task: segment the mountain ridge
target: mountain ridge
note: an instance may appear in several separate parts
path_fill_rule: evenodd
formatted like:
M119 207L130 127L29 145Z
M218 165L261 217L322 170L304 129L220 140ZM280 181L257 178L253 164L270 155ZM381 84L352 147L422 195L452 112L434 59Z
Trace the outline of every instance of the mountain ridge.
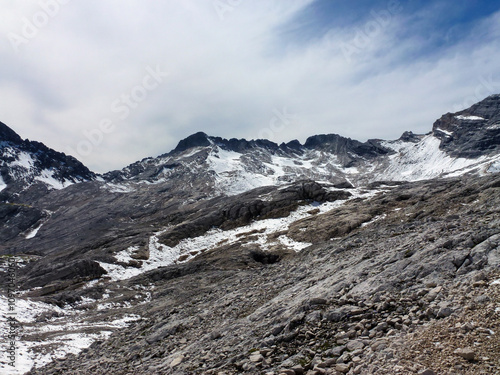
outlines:
M49 188L61 188L70 183L90 181L100 176L110 182L123 181L141 175L147 179L154 175L162 175L161 171L151 171L148 164L161 164L158 160L170 158L164 167L169 170L177 168L183 163L175 158L182 157L189 151L198 148L219 149L253 157L253 164L258 163L258 169L267 169L265 161L274 156L288 157L296 163L301 163L304 155L313 151L326 153L334 157L337 168L329 168L328 173L336 174L339 179L350 178L340 169L359 168L367 172L370 159L375 163L382 159L381 164L390 164L390 158L401 152L401 146L393 147L396 142L403 142L408 145L420 143L426 135L417 135L408 130L396 141L387 141L379 139L372 139L362 142L336 134L321 134L309 136L303 144L296 140L279 144L263 139L251 140L231 138L227 139L221 137L208 135L204 132L197 132L179 141L174 149L157 157L148 157L133 163L119 170L110 171L101 175L95 174L73 157L55 151L36 141L23 140L16 132L4 124L0 122L0 140L4 153L2 159L1 176L3 189L15 180L10 176L8 163L13 162L17 167L22 167L21 156L24 156L26 167L24 183L32 183L41 178L43 169L53 180L46 178ZM491 95L468 109L454 113L447 113L434 122L430 135L439 140L439 150L451 157L471 160L493 155L500 150L500 95ZM260 150L267 154L266 160L256 160L259 156L251 156ZM5 148L16 149L17 155L5 155ZM245 164L241 168L250 170L254 168ZM306 160L313 160L313 156L306 156ZM380 170L375 175L380 176L384 170ZM390 179L398 177L404 180L404 176L394 176ZM14 190L22 190L18 185ZM23 174L17 171L18 177Z

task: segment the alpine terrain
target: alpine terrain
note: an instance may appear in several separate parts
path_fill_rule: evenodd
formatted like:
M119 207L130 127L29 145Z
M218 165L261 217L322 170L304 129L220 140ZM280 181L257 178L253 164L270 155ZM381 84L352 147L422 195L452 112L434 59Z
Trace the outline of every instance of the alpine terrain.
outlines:
M426 135L406 132L397 140L372 139L364 143L334 134L313 135L306 140L277 144L267 140L224 139L199 132L180 141L175 149L157 157L144 159L119 170L98 175L73 158L34 141L24 140L5 124L0 123L0 241L0 328L3 335L0 364L1 374L265 374L269 375L368 374L500 374L500 95L493 95L463 111L443 115ZM15 329L15 349L10 343Z

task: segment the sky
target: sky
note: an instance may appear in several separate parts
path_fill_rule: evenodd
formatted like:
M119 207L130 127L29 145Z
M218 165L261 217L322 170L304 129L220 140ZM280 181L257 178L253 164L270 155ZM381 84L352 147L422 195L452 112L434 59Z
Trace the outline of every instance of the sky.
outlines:
M267 139L280 143L297 139L303 143L310 135L334 133L362 141L372 138L397 139L406 130L422 134L430 131L435 120L445 113L462 110L500 90L500 2L488 0L206 0L46 0L33 1L1 0L0 8L0 119L24 138L40 141L57 150L74 156L97 173L118 169L143 158L163 154L174 148L179 140L199 131L226 138Z

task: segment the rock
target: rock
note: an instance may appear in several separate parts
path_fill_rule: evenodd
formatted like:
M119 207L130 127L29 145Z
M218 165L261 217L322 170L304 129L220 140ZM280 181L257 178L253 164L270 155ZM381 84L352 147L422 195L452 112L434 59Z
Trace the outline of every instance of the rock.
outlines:
M346 349L347 349L345 345L339 345L341 346L337 346L327 351L327 354L334 357L340 357Z
M366 346L365 345L362 341L358 340L351 340L353 341L349 341L346 345L346 348L350 351L359 350L357 349L362 349Z
M490 298L486 295L481 295L474 298L474 300L475 302L480 304L489 302L490 300Z
M292 368L293 372L294 370L295 375L303 375L305 370L304 369L301 365L297 365L293 367Z
M222 333L221 335L220 331L216 330L212 332L211 331L210 337L213 341L214 340L218 339L222 337Z
M264 359L264 358L260 352L254 352L249 358L251 362L256 363L262 362Z
M283 369L279 371L279 375L296 375L296 372L294 370L290 369Z
M184 358L184 357L185 356L181 355L177 357L170 363L170 367L173 368L177 366L183 362Z
M419 373L419 375L435 375L437 374L433 371L429 369L427 369Z
M326 314L326 319L331 322L340 322L342 319L344 315L341 311L337 310L333 310L335 311L331 311Z
M441 292L442 288L441 286L438 286L430 290L426 297L426 299L430 302L434 301L439 293Z
M158 341L160 341L169 336L177 332L177 331L181 325L179 322L172 322L162 326L151 335L146 338L146 342L149 344L152 344Z
M336 364L336 359L332 358L326 360L325 361L318 364L318 367L325 368L331 367L332 366Z
M376 328L377 331L386 331L388 327L388 326L387 322L382 322L378 324Z
M444 318L450 316L452 313L453 312L451 308L447 307L446 307L438 310L437 315L436 313L437 318Z
M283 331L286 326L287 325L282 324L280 325L278 325L272 328L271 332L273 336L277 336Z
M453 353L460 356L468 361L473 361L475 357L475 353L473 349L469 348L457 348Z
M344 374L350 371L350 365L346 364L336 364L335 369L337 369L335 370Z
M323 298L313 298L309 300L309 305L312 306L324 305L327 304L327 300Z
M320 311L314 311L312 312L306 316L305 320L307 321L305 322L316 322L321 320L322 319L322 315Z

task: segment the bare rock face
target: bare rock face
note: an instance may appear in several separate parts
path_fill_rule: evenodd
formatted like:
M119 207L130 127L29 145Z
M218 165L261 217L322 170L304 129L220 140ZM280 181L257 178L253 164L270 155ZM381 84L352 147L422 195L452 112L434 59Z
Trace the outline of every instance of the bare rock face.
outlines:
M452 114L448 113L435 122L433 126L433 135L441 140L440 148L453 156L469 158L475 158L479 156L498 153L500 149L500 95L492 95L468 109L457 113Z

